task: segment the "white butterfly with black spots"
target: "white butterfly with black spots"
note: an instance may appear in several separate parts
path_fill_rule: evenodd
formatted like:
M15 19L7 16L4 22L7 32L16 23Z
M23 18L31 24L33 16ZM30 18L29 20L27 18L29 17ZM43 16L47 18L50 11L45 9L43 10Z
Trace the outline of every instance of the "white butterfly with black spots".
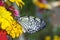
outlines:
M46 25L45 21L39 18L31 16L26 16L22 17L18 17L17 21L19 22L17 23L20 23L24 29L26 33L27 32L30 33L34 33L38 31L39 30L43 29Z

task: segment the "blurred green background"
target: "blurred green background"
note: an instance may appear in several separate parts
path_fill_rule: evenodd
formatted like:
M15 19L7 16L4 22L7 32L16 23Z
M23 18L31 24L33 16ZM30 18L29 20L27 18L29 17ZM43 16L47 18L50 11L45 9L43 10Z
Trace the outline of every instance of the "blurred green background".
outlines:
M52 22L51 22L51 16L55 14L51 10L45 10L45 12L42 13L41 12L36 11L37 9L36 8L39 8L37 7L32 3L32 0L23 0L25 2L25 6L22 9L20 9L20 14L21 16L28 16L29 15L29 16L39 17L42 16L42 19L44 19L47 24L46 24L46 27L43 30L41 30L33 34L28 34L28 33L23 34L24 35L25 40L60 40L60 27L58 26L58 23L56 27L54 27L55 25L52 24ZM48 2L57 1L57 0L47 0ZM42 14L39 16L35 14ZM59 8L57 7L57 8ZM58 10L58 9L57 9ZM58 12L59 13L59 12Z

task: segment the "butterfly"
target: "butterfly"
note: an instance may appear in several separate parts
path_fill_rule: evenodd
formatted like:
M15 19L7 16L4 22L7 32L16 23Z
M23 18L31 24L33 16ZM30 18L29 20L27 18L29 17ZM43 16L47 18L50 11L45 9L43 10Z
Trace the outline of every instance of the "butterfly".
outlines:
M22 17L21 17L17 19L18 23L20 23L24 29L26 31L24 32L30 33L34 33L44 28L46 25L45 21L39 18L31 16L24 16Z

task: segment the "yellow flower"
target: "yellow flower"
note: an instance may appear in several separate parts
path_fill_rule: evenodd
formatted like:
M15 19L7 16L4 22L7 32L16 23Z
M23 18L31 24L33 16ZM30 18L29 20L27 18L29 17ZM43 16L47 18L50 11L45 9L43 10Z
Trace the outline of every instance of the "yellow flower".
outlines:
M32 0L34 4L35 5L42 9L51 9L51 6L49 4L45 4L40 2L37 0Z
M59 40L59 36L58 35L54 35L54 39L52 40Z
M23 33L23 29L21 25L16 22L11 15L11 13L4 8L5 7L0 6L0 25L1 29L6 30L9 35L13 38L18 37Z
M11 27L6 28L7 33L13 38L19 37L23 32L23 30L22 26L15 21L13 21L13 25L12 23Z
M45 39L46 40L51 40L51 37L50 36L46 36Z
M19 6L22 8L22 5L24 5L24 2L21 0L9 0L10 2L14 2Z
M4 7L0 6L0 21L1 27L2 29L6 29L8 27L12 24L12 21L10 20L13 20L13 17L12 17L10 12L5 9Z

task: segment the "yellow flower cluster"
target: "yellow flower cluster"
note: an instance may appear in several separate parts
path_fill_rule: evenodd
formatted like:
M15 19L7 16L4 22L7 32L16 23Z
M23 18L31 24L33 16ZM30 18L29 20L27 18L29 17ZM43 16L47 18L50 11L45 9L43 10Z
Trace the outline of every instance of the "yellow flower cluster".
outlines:
M4 8L5 7L0 6L0 28L7 31L7 32L12 38L19 37L19 35L21 35L23 31L22 26L17 23L13 18L11 15L11 13Z
M9 0L10 2L14 2L19 6L22 8L22 5L24 5L24 2L21 0Z
M23 30L21 26L22 25L17 24L17 22L15 21L13 21L13 24L9 27L6 29L7 33L13 38L18 37L22 34Z
M2 29L6 29L8 27L12 24L12 21L10 20L13 20L13 17L12 17L10 12L5 9L4 7L0 6L0 24Z

